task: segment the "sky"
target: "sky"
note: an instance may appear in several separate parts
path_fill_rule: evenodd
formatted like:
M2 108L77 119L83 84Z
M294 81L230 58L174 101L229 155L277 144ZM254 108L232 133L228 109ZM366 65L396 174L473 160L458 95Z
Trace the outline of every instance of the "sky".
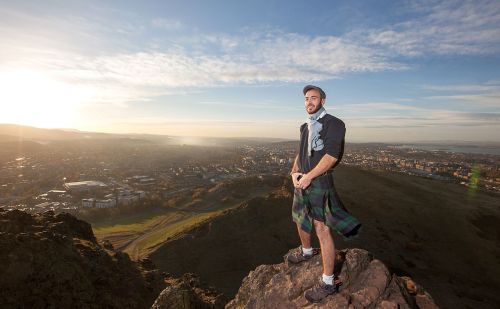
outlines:
M104 0L70 1L0 1L0 123L12 123L48 128L69 128L88 131L119 133L143 133L182 136L255 137L299 139L299 128L306 118L302 88L309 83L320 86L327 93L326 111L345 121L347 142L500 141L500 1L387 1L381 0L347 1L188 1L109 1Z

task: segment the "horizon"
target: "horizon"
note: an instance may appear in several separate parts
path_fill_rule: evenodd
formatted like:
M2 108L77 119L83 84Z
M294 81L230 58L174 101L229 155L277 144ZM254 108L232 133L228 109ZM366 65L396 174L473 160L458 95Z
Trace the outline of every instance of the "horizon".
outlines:
M128 135L132 136L136 135L140 135L163 136L167 138L179 138L202 139L261 139L278 140L278 142L299 142L299 139L274 137L258 136L210 136L170 135L166 134L144 133L129 132L121 133L94 131L88 131L71 128L44 128L11 123L0 123L0 130L2 125L15 126L26 128L48 130L53 130L85 134L85 133L96 134L123 135ZM431 145L454 146L487 146L500 145L500 141L486 140L473 141L471 140L436 140L394 141L389 142L379 141L350 141L346 140L346 144L375 144L398 145L410 145L408 146L416 145ZM196 144L191 142L189 144Z
M353 143L429 143L446 141L457 143L500 143L500 103L500 4L496 1L374 1L317 3L321 10L312 10L310 2L284 1L241 3L182 1L136 3L132 1L89 1L82 3L51 0L43 3L22 1L0 3L2 41L0 45L0 82L4 89L0 94L0 122L44 128L65 128L83 131L117 134L144 134L216 138L270 138L299 140L299 127L305 120L302 89L307 83L323 87L327 96L325 107L329 113L343 120L347 126L346 141Z

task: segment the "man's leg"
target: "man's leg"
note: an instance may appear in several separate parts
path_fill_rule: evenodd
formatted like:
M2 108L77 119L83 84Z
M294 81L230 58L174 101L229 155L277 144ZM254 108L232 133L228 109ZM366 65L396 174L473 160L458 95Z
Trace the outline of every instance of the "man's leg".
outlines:
M322 222L314 220L314 225L320 244L322 254L323 270L323 274L320 282L305 292L305 298L309 301L314 303L319 302L330 295L335 293L336 291L333 274L335 258L335 250L333 238L328 227Z
M311 248L311 235L312 234L308 233L301 228L300 224L296 224L297 226L298 233L300 238L302 247L305 248Z
M296 264L300 263L309 259L314 255L319 252L311 247L311 234L305 231L301 228L301 224L297 224L297 228L298 232L301 242L301 247L291 253L287 256L287 260L292 264Z
M320 244L321 251L322 255L323 269L323 274L329 276L333 275L335 258L335 250L334 241L330 231L330 228L320 221L314 220L314 224L315 228Z

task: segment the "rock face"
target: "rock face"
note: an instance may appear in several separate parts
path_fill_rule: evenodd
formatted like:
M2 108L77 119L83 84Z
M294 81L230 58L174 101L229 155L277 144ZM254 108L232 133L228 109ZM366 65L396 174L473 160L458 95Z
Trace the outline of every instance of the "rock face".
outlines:
M130 260L128 255L121 252L115 252L110 244L103 246L97 243L90 225L68 214L60 214L56 215L52 212L34 215L19 211L5 211L0 208L0 303L3 308L149 308L165 285L163 278L148 260L137 263Z
M338 293L330 296L318 304L310 304L304 297L304 292L315 284L319 279L322 273L321 257L318 255L298 265L289 265L285 262L280 264L259 266L246 277L235 298L225 308L344 308L348 309L363 308L420 308L431 309L438 308L429 294L408 277L399 277L390 273L386 266L380 261L373 258L369 252L361 249L348 249L337 252L336 263L337 275L342 282Z
M201 309L222 309L227 302L227 299L221 294L210 288L202 288L199 279L192 274L185 274L179 278L170 278L166 279L168 287L163 290L156 300L151 309L167 309L171 308L182 309L188 309L192 308Z

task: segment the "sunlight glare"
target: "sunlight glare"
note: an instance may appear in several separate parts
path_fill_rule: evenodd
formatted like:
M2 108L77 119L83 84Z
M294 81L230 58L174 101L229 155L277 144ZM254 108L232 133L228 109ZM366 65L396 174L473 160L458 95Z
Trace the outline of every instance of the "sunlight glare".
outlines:
M32 126L49 128L62 127L73 127L78 118L78 109L87 101L92 97L92 91L88 88L57 80L42 72L29 70L16 70L14 71L0 72L0 85L2 85L2 91L0 91L0 104L1 108L0 117L0 123L8 123L28 125Z

